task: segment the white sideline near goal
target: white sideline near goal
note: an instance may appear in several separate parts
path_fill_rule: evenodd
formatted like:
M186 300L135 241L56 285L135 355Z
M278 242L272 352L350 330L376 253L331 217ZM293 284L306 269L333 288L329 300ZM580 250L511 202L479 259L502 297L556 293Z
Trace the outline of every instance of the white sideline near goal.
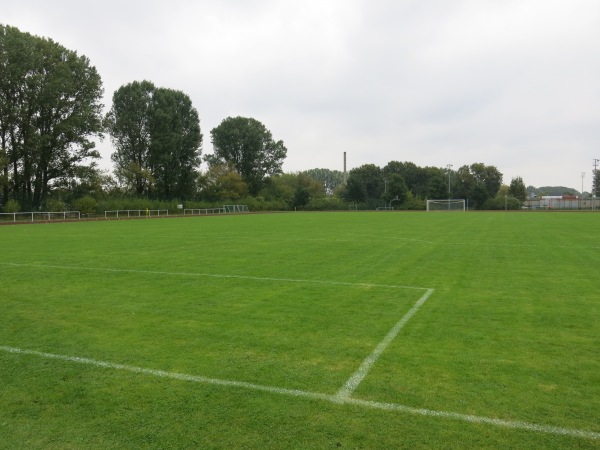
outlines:
M440 199L438 200L427 200L427 211L465 211L465 199Z

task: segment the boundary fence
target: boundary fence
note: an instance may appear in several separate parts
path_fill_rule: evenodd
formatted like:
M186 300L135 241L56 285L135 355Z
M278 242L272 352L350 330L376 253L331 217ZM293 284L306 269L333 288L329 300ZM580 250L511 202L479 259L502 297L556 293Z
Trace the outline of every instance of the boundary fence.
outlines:
M600 211L600 198L571 199L551 198L541 198L543 199L527 200L524 203L524 208L534 210L588 210Z
M205 215L222 214L226 213L226 209L224 208L210 208L206 209L184 209L184 215Z
M168 216L169 214L167 209L162 210L158 209L154 210L147 209L145 210L111 210L105 211L105 219L112 218L117 218L128 217L126 218L135 217L141 217L164 216Z
M39 221L64 220L80 220L81 216L80 211L64 211L60 212L24 212L4 213L0 213L0 220L4 220L7 217L10 222L12 216L12 222L23 222L28 221L32 222Z
M248 205L224 205L219 208L193 209L189 208L184 210L184 215L210 215L232 213L249 213Z

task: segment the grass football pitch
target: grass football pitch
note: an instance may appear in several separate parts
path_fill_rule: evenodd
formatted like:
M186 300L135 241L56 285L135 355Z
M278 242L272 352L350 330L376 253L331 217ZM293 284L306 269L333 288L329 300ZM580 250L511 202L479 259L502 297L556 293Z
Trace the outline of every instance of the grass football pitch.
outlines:
M600 234L600 215L591 213L408 213L380 212L376 213L298 213L59 223L0 226L0 448L600 448Z

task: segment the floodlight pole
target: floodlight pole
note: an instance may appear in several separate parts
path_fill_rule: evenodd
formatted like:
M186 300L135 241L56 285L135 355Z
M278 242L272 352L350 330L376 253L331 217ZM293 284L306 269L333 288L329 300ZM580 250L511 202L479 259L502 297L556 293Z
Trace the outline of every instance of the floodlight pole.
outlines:
M447 164L448 176L448 210L450 210L451 188L450 183L451 170L452 164Z
M399 201L399 199L397 195L394 199L390 200L389 206L390 210L392 207L391 205L393 201Z
M583 194L584 185L584 181L583 181L585 176L585 172L581 172L582 185L581 196L581 204L580 209L583 209L583 198L584 192Z
M593 169L592 187L592 212L595 208L595 201L596 193L598 190L598 176L597 167L598 163L600 160L595 158L593 159L594 171Z

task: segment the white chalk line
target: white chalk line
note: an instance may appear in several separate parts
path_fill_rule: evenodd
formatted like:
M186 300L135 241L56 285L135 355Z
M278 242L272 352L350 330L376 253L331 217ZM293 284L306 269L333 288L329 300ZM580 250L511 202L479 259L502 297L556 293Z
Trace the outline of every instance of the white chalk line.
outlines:
M0 262L0 265L15 267L21 267L66 270L121 273L149 275L174 276L201 277L229 279L235 279L259 281L297 283L331 285L355 287L384 288L419 290L427 290L429 288L413 286L361 283L357 283L323 280L316 280L285 278L271 277L261 277L240 275L222 274L217 274L190 272L176 272L128 269L106 268L38 264L14 263Z
M512 429L589 439L600 439L600 433L591 431L551 426L520 421L507 420L459 413L418 408L392 403L377 402L308 391L275 387L246 382L218 379L139 367L96 360L88 358L62 355L23 349L7 346L0 346L0 351L13 354L33 356L95 366L103 368L118 370L175 380L260 391L276 394L326 401L332 403L356 406L387 411L395 411L407 414L430 417L450 419L472 423L477 423Z
M356 371L349 379L343 387L338 391L337 396L341 399L347 399L356 389L361 382L362 382L381 355L402 329L405 325L428 299L435 290L429 289L413 306L394 326L377 346L371 354L364 360Z

